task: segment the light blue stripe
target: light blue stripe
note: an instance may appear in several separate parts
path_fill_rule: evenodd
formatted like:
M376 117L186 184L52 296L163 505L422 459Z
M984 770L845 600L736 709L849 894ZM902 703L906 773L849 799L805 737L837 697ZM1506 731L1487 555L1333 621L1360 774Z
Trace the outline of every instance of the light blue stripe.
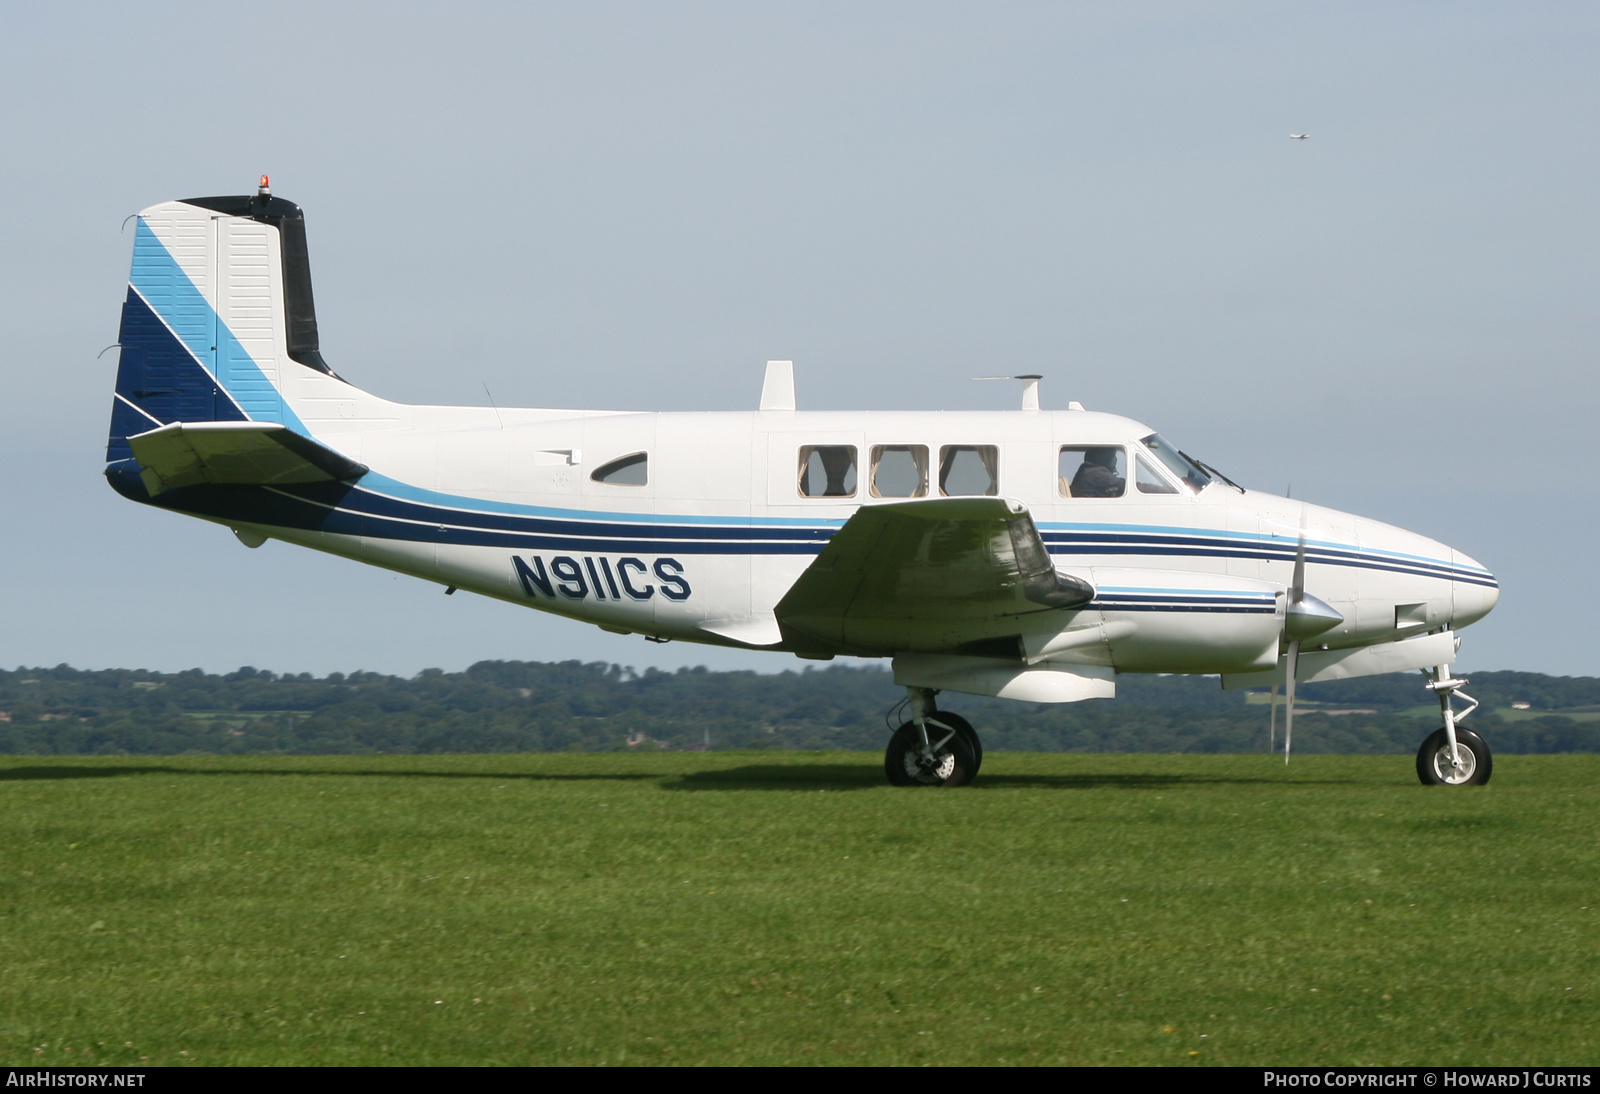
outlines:
M839 528L846 522L841 519L687 515L618 512L544 507L450 495L410 485L375 472L369 472L359 480L359 487L369 489L373 493L407 501L472 511L557 518L578 521L647 522L654 526L665 524L792 527Z
M1169 587L1137 587L1101 586L1100 592L1135 593L1143 593L1176 596L1215 596L1252 599L1275 599L1274 594L1263 591L1184 589Z
M184 343L196 359L242 409L249 403L248 418L278 422L304 436L312 436L281 394L219 316L142 217L137 222L134 257L130 278L132 285ZM264 406L259 394L263 388L273 390L278 396ZM217 360L230 361L227 377L218 375ZM217 340L214 350L208 337L213 330Z
M1153 525L1064 523L1035 521L1041 531L1096 534L1108 532L1147 535L1165 535L1225 539L1262 546L1275 544L1286 548L1297 546L1297 539L1260 533ZM1410 561L1455 569L1484 576L1493 576L1486 568L1468 566L1432 556L1422 556L1337 541L1308 540L1306 547L1362 553L1376 557Z

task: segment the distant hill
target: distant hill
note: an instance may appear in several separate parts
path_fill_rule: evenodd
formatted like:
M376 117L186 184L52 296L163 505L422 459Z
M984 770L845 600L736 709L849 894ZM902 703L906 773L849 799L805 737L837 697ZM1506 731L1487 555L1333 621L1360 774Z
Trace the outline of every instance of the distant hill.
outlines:
M280 675L247 667L226 675L54 667L0 671L0 754L277 754L491 752L689 748L880 749L903 694L883 668L832 666L768 675L700 669L635 674L614 664L481 662L458 674L429 669L410 679L373 673ZM946 694L940 700L970 717L989 749L1046 751L1241 752L1265 750L1268 716L1264 695L1221 690L1215 677L1120 676L1118 699L1050 707ZM1471 692L1485 704L1472 723L1497 752L1600 752L1600 678L1485 671L1472 675ZM1410 753L1437 721L1437 705L1415 674L1302 686L1295 747L1305 752Z

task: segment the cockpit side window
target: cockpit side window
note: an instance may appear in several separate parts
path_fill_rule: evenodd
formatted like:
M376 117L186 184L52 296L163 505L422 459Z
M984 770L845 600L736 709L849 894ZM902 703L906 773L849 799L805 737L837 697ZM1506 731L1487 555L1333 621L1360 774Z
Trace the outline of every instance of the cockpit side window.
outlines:
M1157 434L1152 434L1142 439L1142 444L1169 470L1194 492L1197 493L1212 482L1211 476L1197 466Z
M591 474L591 481L612 485L643 486L648 484L648 455L642 451L614 459L598 468Z
M928 448L923 445L876 445L871 451L870 493L875 497L889 497L906 498L926 496L928 489Z
M998 450L996 446L980 445L976 446L942 446L939 481L941 493L947 496L995 496L998 492Z
M1124 496L1126 484L1126 452L1121 446L1063 446L1059 452L1058 475L1058 488L1061 496L1075 498L1111 498Z
M817 445L800 447L798 489L802 497L850 497L856 494L856 480L857 448L852 445Z
M1143 494L1176 494L1179 490L1159 474L1149 460L1142 454L1136 457L1136 480L1138 491Z

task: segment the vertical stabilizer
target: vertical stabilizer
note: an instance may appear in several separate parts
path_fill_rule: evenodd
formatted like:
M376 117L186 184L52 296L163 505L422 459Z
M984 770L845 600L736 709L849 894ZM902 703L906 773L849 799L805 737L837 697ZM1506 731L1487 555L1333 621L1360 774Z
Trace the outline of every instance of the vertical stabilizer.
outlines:
M287 382L297 375L345 387L321 358L302 211L296 204L269 195L264 180L258 195L185 199L154 206L138 214L131 274L118 340L121 349L107 457L112 462L132 457L126 438L172 422L257 421L279 423L299 433L308 433L286 394Z

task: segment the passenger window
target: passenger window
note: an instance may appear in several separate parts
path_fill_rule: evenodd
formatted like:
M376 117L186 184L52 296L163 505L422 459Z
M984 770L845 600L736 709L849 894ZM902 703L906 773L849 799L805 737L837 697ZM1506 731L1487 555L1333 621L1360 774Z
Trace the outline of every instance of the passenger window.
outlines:
M834 445L828 446L802 446L799 452L799 494L806 497L848 497L856 494L856 465L857 451L855 446Z
M1058 471L1058 488L1061 496L1076 498L1101 498L1120 497L1124 495L1126 482L1126 455L1123 448L1116 446L1065 446L1060 449Z
M1136 482L1139 493L1150 494L1177 494L1178 490L1159 475L1159 474L1142 455L1136 458L1137 472Z
M921 445L880 445L872 448L871 457L870 492L875 497L911 498L925 496L928 488L928 449Z
M599 467L591 475L592 481L614 485L641 486L647 485L648 476L647 463L647 453L641 452L621 457Z
M996 446L944 446L941 450L941 459L939 480L941 493L947 496L978 495L994 496L998 493L997 471L998 455Z

